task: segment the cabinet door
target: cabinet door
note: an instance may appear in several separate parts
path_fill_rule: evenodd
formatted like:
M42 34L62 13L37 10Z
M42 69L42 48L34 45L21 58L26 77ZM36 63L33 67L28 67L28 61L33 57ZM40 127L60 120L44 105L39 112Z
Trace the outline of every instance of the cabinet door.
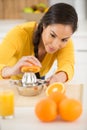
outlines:
M75 64L75 71L74 76L72 80L72 82L77 83L87 83L87 53L85 49L85 51L83 50L79 51L76 51L75 54L76 63Z
M72 37L73 39L74 45L76 52L78 49L79 53L80 51L84 52L84 50L87 51L87 33L85 31L84 33L76 35Z

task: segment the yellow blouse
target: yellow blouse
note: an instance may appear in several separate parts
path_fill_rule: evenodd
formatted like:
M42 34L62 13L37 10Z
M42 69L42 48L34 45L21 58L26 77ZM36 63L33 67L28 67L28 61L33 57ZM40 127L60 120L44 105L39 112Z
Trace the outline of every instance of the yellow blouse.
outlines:
M8 33L0 45L0 72L4 66L13 66L22 56L33 55L34 55L34 48L32 40L33 35L36 24L36 22L29 22L22 24L15 27L11 30ZM49 54L47 53L42 62L42 67L40 73L41 78L42 76L46 75L46 74L50 69L55 59L56 60L57 58L58 63L56 72L62 71L66 72L68 76L68 80L71 80L73 76L74 72L74 49L73 44L71 39L70 39L65 47L62 49L53 54ZM22 78L22 74L14 76L10 77L13 79L18 79ZM1 78L2 78L1 74L0 77Z

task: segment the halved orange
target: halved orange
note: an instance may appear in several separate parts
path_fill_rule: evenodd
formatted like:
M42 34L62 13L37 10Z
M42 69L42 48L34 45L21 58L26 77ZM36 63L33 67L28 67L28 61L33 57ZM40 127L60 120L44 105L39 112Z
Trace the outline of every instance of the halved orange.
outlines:
M36 73L40 71L40 67L39 66L35 66L34 65L30 66L24 66L21 68L21 72L32 72Z
M65 93L65 87L63 83L59 82L55 82L55 83L49 85L46 90L46 94L48 97L51 93L55 92L58 92Z

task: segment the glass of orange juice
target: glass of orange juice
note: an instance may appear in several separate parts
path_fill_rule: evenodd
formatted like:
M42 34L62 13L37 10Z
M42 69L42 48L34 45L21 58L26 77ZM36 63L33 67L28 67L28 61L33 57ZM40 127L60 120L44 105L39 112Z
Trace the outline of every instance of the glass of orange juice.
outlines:
M0 89L0 117L5 119L6 118L12 118L14 115L14 92L10 89L6 88L8 89L4 88L6 89Z

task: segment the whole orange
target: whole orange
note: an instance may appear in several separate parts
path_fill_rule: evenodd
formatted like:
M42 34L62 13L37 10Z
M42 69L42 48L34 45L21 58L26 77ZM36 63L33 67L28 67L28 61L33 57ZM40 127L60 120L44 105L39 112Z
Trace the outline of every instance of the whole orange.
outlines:
M48 98L46 98L41 100L36 104L35 109L35 113L38 118L39 119L44 122L49 122L55 120L57 116L57 107L56 103L52 100Z
M80 117L80 116L82 112L82 105L79 101L74 99L70 99L66 98L67 99L62 100L59 105L59 113L62 119L66 121L73 121Z
M52 98L53 102L54 100L57 105L57 112L59 115L59 105L62 100L66 98L67 98L67 96L60 92L54 92L50 94L49 97L51 100Z

